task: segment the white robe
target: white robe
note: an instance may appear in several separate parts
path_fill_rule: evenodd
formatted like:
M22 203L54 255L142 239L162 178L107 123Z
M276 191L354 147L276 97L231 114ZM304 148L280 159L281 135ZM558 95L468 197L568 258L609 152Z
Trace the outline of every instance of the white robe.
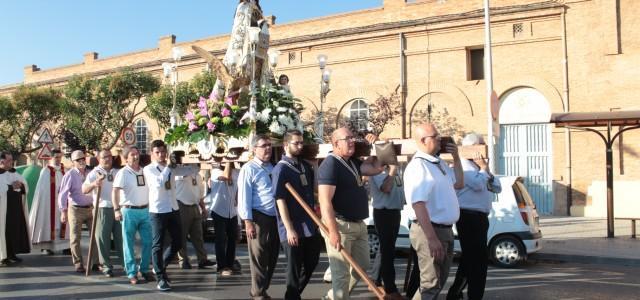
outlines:
M55 176L55 183L54 206L51 208L51 176L49 168L45 167L41 171L36 187L29 216L28 222L30 231L32 244L37 244L54 240L59 240L61 224L60 221L60 212L57 206L57 199L63 175L60 167L56 167ZM55 211L55 237L51 236L50 214L52 209ZM66 226L65 240L69 238L69 226Z
M28 192L28 185L25 179L18 173L4 172L6 173L0 174L0 260L6 259L8 255L6 248L6 223L7 196L7 192L10 184L15 181L19 181L23 183L25 188L25 193L22 198L24 216L26 221L27 215L27 206L26 195Z

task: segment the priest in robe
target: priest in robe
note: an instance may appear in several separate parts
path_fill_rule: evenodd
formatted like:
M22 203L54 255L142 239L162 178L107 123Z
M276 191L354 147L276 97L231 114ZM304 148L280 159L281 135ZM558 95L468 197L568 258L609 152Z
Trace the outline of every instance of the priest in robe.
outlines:
M23 261L16 254L30 253L30 244L29 233L27 227L27 206L26 195L28 187L26 181L21 175L17 173L13 167L13 155L9 152L3 150L0 154L0 266L6 266Z
M60 212L57 208L57 198L59 191L61 182L65 172L62 162L63 153L59 150L55 148L52 152L52 158L48 166L42 169L36 187L29 215L29 225L31 237L31 243L39 248L44 254L52 255L58 244L64 248L68 248L69 227L60 222ZM57 241L65 241L62 243L57 243Z

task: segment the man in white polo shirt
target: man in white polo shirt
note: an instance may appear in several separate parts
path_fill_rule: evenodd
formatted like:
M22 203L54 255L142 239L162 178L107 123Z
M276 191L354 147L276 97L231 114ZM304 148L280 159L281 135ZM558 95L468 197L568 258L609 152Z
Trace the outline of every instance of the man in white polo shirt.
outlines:
M453 238L452 225L459 219L459 208L455 189L460 189L464 187L464 178L457 146L453 143L447 144L445 149L441 149L440 142L440 136L434 125L429 123L419 125L415 131L415 138L417 150L413 158L406 168L404 174L404 188L407 201L411 203L414 214L410 216L412 223L410 230L410 239L413 247L417 253L420 272L420 285L419 292L414 295L413 299L436 299L444 286L448 275L453 256ZM453 170L436 155L442 150L452 154L454 161Z
M166 274L166 267L171 260L175 258L182 245L182 229L179 208L177 201L175 186L175 176L183 176L192 175L198 172L198 168L194 166L178 166L167 163L167 151L166 144L161 140L154 140L151 144L151 157L153 161L150 165L144 167L143 171L145 179L149 188L149 216L151 223L153 237L152 250L152 259L154 270L157 276L157 289L163 291L167 291L171 289L168 278ZM163 252L163 243L167 230L171 239L171 245Z
M112 199L114 210L115 219L122 222L123 247L125 266L125 270L130 281L134 285L140 283L143 278L146 282L155 280L149 271L149 267L151 255L151 225L149 220L148 197L148 188L144 178L143 171L139 164L140 153L137 147L132 146L124 149L123 155L126 160L127 165L116 174L113 185ZM136 232L138 233L141 241L141 257L140 264L136 265L134 249Z

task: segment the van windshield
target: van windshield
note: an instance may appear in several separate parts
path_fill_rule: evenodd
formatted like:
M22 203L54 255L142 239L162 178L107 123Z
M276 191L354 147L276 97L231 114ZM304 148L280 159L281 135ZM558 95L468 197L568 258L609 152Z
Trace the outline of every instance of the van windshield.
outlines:
M513 189L518 206L529 206L534 207L534 203L526 188L526 187L521 181L517 180L516 180L513 185Z

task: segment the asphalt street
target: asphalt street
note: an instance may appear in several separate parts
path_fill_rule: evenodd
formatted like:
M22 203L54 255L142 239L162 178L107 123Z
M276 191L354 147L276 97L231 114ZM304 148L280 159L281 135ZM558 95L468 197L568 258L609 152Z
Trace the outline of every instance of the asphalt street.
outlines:
M248 299L250 280L246 250L246 245L242 243L239 247L239 257L243 270L240 274L225 278L219 277L213 269L201 270L197 269L187 270L178 269L176 264L171 265L168 271L173 283L172 292L160 292L155 289L155 283L142 284L135 286L130 285L120 269L114 278L106 278L96 271L89 277L75 273L71 265L71 257L62 255L46 256L39 254L22 255L24 262L10 267L0 268L0 299L116 299L120 298L137 299ZM637 267L617 266L597 264L586 264L564 263L534 260L512 269L490 268L485 299L640 299L640 278ZM322 282L322 275L329 263L324 252L313 278L303 295L303 299L318 299L330 288L329 284ZM281 255L269 293L275 299L281 299L285 288L285 258ZM402 288L406 266L406 259L401 257L396 260L397 284ZM375 299L363 284L359 284L352 295L354 299ZM454 263L448 283L452 282L456 267ZM208 252L213 254L213 243L207 243ZM210 255L210 259L214 259L215 255Z

